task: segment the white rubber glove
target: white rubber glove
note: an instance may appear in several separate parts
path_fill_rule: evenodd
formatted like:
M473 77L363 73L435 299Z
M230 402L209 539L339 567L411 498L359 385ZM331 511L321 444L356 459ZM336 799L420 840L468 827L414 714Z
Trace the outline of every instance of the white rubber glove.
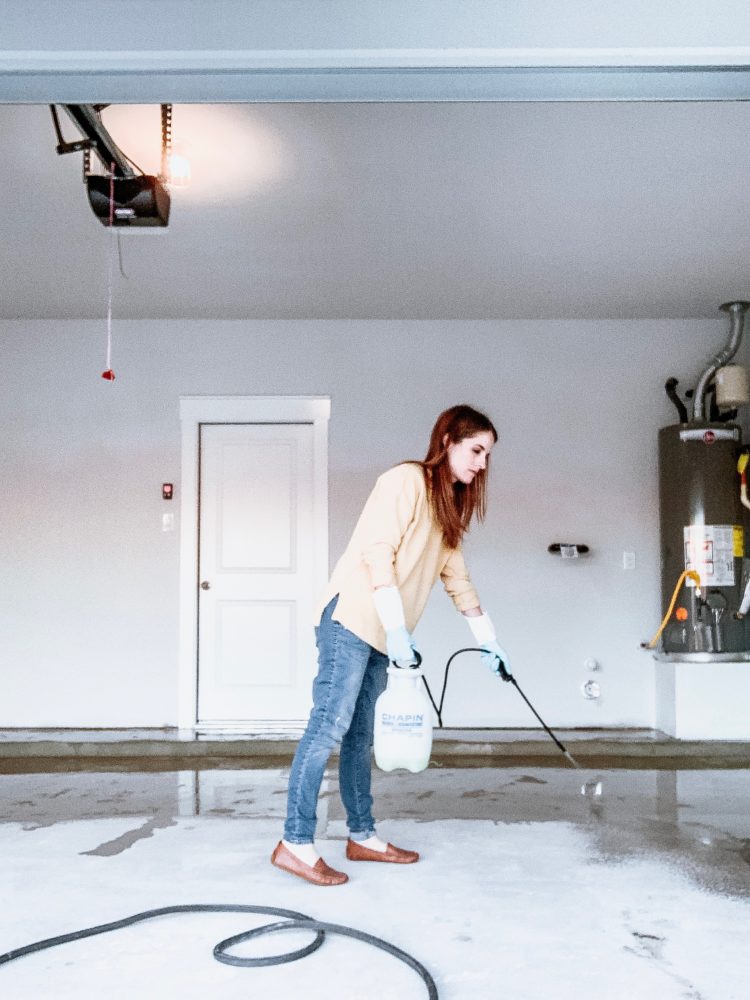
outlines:
M482 651L480 658L483 664L489 668L496 676L500 676L505 681L509 681L511 677L509 666L509 660L507 654L498 643L493 623L487 613L473 617L465 616L471 630L477 643L481 647Z
M416 663L416 647L411 636L406 628L403 604L399 590L396 586L377 588L373 593L373 599L375 607L386 634L387 653L390 660L398 666L406 666Z

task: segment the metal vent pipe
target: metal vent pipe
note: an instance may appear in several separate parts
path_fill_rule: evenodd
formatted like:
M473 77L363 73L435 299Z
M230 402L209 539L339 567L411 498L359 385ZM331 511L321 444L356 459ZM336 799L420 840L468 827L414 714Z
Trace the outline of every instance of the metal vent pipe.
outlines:
M704 422L704 400L706 391L711 380L718 369L728 363L735 355L740 345L742 338L745 314L750 306L750 302L740 300L721 304L720 309L729 313L730 317L730 338L724 349L712 358L708 366L701 376L695 392L693 411L693 422Z

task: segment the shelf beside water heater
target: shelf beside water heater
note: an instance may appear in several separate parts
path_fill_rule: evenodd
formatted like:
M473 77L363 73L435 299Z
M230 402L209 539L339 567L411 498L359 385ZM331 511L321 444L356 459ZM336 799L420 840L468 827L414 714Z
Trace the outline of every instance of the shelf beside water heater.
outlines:
M679 659L668 654L657 655L655 667L656 685L656 728L677 739L694 740L721 740L750 741L750 665L747 661L750 654L714 654L696 653Z

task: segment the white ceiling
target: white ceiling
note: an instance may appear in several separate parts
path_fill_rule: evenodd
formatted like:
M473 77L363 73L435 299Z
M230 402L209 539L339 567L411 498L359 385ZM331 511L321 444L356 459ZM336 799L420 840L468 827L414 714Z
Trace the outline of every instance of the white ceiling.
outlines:
M744 103L331 103L175 106L175 139L187 142L194 175L190 189L174 193L169 229L122 232L120 240L125 278L115 268L114 313L117 318L594 318L715 318L721 301L750 297L750 104ZM2 318L95 318L105 313L110 234L91 213L81 179L81 154L59 157L48 106L0 106L0 208L2 227ZM157 107L113 106L104 111L104 121L120 147L149 173L159 169L159 117ZM66 137L76 137L75 127L62 115Z

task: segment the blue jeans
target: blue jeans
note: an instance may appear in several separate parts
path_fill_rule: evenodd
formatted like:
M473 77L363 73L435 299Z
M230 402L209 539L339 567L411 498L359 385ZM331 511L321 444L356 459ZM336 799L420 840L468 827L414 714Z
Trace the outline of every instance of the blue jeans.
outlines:
M313 706L305 732L300 741L292 765L289 782L287 817L283 838L290 843L305 844L314 842L317 800L330 753L340 744L339 787L352 840L364 840L376 833L372 812L371 779L371 752L375 702L386 686L388 658L331 618L337 601L335 596L327 606L315 631L318 650L319 670L313 685Z

